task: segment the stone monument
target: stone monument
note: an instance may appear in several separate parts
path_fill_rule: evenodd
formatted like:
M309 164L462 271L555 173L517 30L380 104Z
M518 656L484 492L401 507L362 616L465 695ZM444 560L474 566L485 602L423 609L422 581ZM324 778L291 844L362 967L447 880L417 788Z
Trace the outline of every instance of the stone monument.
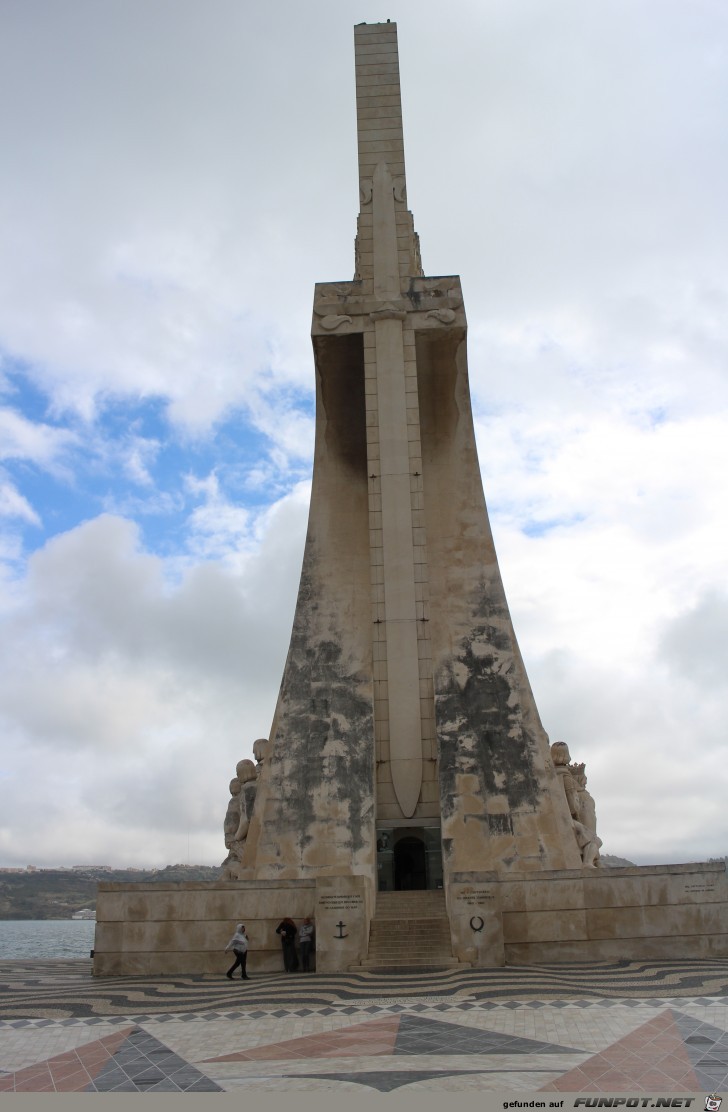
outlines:
M250 968L280 968L280 949L273 927L284 916L316 918L316 969L336 970L394 962L415 965L728 955L726 878L721 865L599 869L596 815L584 773L562 742L551 746L541 723L514 633L493 543L478 464L469 393L463 296L458 276L426 277L407 199L396 24L357 25L355 47L360 204L353 279L315 286L312 331L316 380L316 436L310 517L290 646L270 736L254 742L254 761L239 761L223 826L227 856L219 885L101 885L97 914L95 973L214 972L224 969L222 949L236 920L244 918L251 938ZM391 923L431 924L429 942L417 952L408 933L398 952Z
M468 386L465 309L458 276L426 277L407 199L396 24L358 25L355 44L360 199L353 280L316 285L312 333L316 367L316 440L310 517L293 631L265 766L261 773L239 876L294 879L344 871L364 877L373 888L397 889L401 883L395 859L377 859L377 841L385 831L394 848L406 833L417 888L441 888L453 872L466 870L519 872L579 866L579 848L515 637L491 535L478 464Z

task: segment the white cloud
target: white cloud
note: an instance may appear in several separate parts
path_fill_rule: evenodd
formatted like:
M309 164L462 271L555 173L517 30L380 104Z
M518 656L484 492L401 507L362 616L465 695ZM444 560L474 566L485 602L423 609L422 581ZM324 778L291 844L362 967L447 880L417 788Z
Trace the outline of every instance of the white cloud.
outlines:
M31 558L28 580L16 584L12 609L6 614L0 699L0 715L8 744L0 775L6 831L3 855L16 861L58 862L60 843L70 856L95 860L126 865L135 854L139 863L156 864L180 859L180 833L193 829L197 858L214 864L225 855L220 829L227 802L227 785L237 760L250 755L253 739L267 733L280 680L298 576L307 501L294 495L271 509L258 549L247 557L244 576L216 561L193 568L178 585L169 585L164 561L143 551L134 523L106 515L55 538ZM61 841L48 837L51 818L64 825ZM44 797L44 822L36 823L38 790ZM80 855L80 830L85 830L86 850ZM288 543L278 544L281 530Z
M251 512L243 506L233 504L221 493L217 476L213 471L205 480L188 475L187 484L189 491L204 496L204 501L193 510L188 519L193 549L198 556L205 558L226 556L231 551L238 552L241 547L249 545L252 516Z
M6 479L0 471L0 518L19 518L32 525L40 525L40 518L28 501L11 482Z
M667 626L663 633L660 646L662 657L674 675L695 687L694 698L713 700L722 690L728 670L728 595L714 585L700 594L691 608L683 612Z
M142 437L131 433L122 448L124 455L123 464L125 472L131 481L143 487L153 487L153 479L148 468L155 462L161 447L159 440Z
M29 460L46 467L52 467L56 460L68 449L79 442L75 433L67 429L29 420L19 413L4 406L0 411L0 458Z

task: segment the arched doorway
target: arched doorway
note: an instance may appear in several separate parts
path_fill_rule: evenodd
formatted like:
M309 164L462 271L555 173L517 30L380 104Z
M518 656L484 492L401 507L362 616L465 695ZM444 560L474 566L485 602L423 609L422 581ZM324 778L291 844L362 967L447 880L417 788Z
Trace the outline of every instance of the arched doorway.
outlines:
M423 838L410 834L398 838L394 847L394 890L423 890L427 888L427 880L425 846Z
M443 885L442 851L439 826L423 827L418 826L400 827L380 825L377 830L377 886L379 891L441 889Z

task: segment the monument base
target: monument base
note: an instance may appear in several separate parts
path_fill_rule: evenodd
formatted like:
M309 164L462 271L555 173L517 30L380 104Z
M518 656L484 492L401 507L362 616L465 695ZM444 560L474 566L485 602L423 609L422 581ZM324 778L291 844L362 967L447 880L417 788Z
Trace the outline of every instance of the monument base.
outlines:
M557 871L532 878L513 878L502 884L505 954L507 963L530 964L537 962L600 961L728 957L728 880L723 862Z
M454 958L471 966L523 965L577 961L600 962L728 957L728 880L723 862L602 869L561 870L505 877L492 873L457 873L446 888ZM252 973L282 971L281 945L274 928L287 915L299 924L307 915L316 923L316 972L344 972L366 961L373 901L368 880L362 876L324 876L309 880L139 884L100 883L93 970L97 976L199 974L222 975L232 960L224 951L238 921L244 922L251 941L249 968Z
M500 877L493 873L457 873L450 887L449 909L454 956L480 967L502 963L521 965L577 961L610 962L618 960L667 959L728 957L728 880L723 862L553 871Z

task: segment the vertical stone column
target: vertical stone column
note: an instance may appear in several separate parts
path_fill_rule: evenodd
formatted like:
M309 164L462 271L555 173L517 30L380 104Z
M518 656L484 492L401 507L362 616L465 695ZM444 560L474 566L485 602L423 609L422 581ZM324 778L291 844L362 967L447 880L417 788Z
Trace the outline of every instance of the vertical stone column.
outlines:
M377 252L395 250L396 260L389 270L401 279L423 274L419 256L419 243L415 233L412 215L407 208L403 133L396 24L361 25L355 28L355 49L358 149L361 206L358 222L356 277L363 282L363 293L372 290L374 244L372 202L373 182L380 164L384 163L391 178L391 191L394 197L394 228L383 237L378 237ZM398 281L395 296L400 295Z
M373 343L365 340L365 366L370 368L367 390L370 483L377 485L371 492L370 535L374 600L375 718L377 725L377 756L383 795L389 782L400 814L409 819L416 811L423 779L423 710L418 641L418 603L422 611L422 586L416 582L423 569L424 537L418 547L419 566L416 573L411 450L413 440L419 457L419 430L413 336L402 301L402 280L413 274L414 240L411 214L407 211L396 24L363 25L355 29L360 186L362 207L359 223L357 271L378 304L369 315L374 329ZM406 366L405 343L410 353L410 367Z
M390 768L394 793L405 817L413 816L419 797L422 779L422 755L413 538L402 320L380 319L375 322L375 344L377 360L377 393L379 409L381 503L385 630L387 649L387 675Z

